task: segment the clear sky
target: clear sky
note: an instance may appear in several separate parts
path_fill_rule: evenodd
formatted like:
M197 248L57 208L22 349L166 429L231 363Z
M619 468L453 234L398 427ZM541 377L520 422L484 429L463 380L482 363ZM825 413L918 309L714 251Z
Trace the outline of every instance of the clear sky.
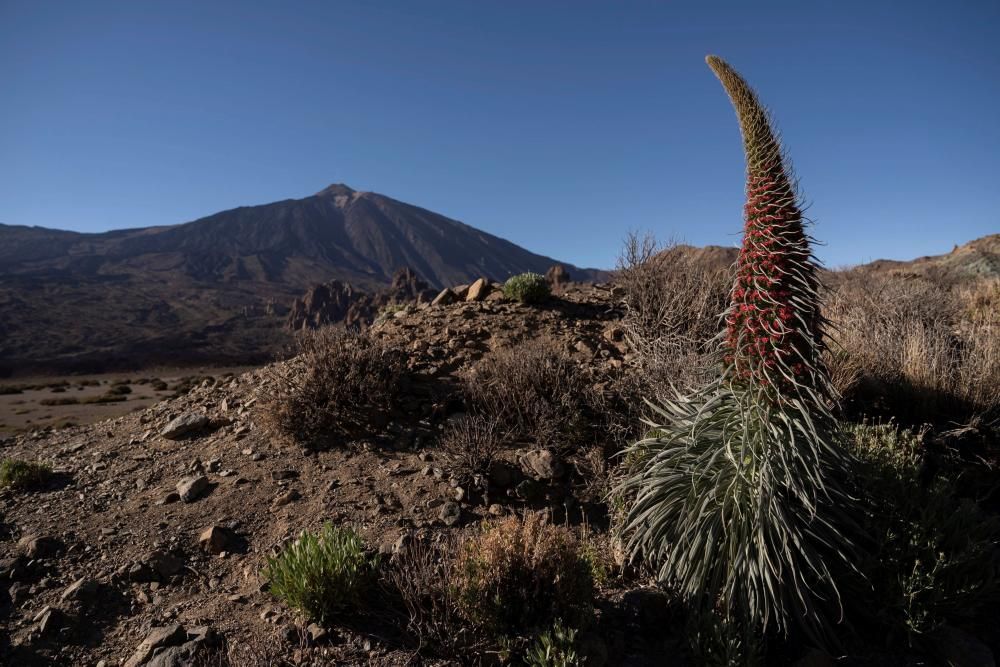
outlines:
M400 0L261 2L190 1L138 2L0 0L0 222L90 231L184 222L235 206L306 196L334 182L379 192L448 215L542 253L581 265L611 267L627 229L639 229L697 244L735 244L741 228L743 165L737 123L723 91L703 61L710 52L724 57L748 78L777 117L823 243L819 256L834 267L881 257L904 258L949 251L953 244L1000 231L1000 9L998 0L723 2Z

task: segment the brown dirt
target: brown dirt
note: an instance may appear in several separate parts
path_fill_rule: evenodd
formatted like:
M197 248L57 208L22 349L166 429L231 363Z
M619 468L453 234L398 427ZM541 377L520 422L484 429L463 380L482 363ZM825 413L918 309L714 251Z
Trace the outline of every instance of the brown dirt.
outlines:
M546 340L597 372L603 390L629 359L615 332L620 316L606 287L575 286L547 305L531 307L505 302L496 294L483 302L403 311L371 331L410 350L413 390L386 425L373 426L369 436L317 454L276 440L260 428L260 407L273 384L274 373L290 369L294 361L255 370L213 385L209 381L182 397L92 425L20 435L0 442L0 456L50 462L58 474L49 489L30 493L0 492L0 564L16 563L14 578L31 591L13 602L0 590L0 638L0 663L92 665L103 659L113 665L129 657L152 626L180 623L187 627L209 625L232 643L251 641L272 656L295 656L313 664L409 664L415 661L415 645L398 632L398 619L387 619L384 612L358 621L358 627L334 627L336 641L308 650L287 639L288 624L301 620L262 590L261 570L267 556L305 528L316 529L326 522L355 525L374 549L393 544L403 532L439 533L465 530L487 516L490 503L500 515L526 506L503 489L490 489L487 501L470 492L461 504L462 519L456 527L446 527L439 518L442 504L452 501L451 466L436 439L449 414L462 409L452 398L458 381L483 356L530 338ZM130 582L129 570L156 549L169 551L182 559L185 569L162 582ZM210 556L199 547L198 534L212 524L230 527L246 540L245 552ZM205 495L189 503L159 504L183 477L203 468L212 486ZM209 428L185 440L168 440L158 434L172 418L194 412L211 417ZM663 654L666 637L643 638L617 632L610 655ZM55 537L64 544L57 555L28 562L17 542L28 535ZM573 487L549 485L535 505L555 509L573 506ZM82 576L100 582L96 599L60 601L61 592ZM41 631L35 617L48 604L65 612L61 628ZM603 595L610 617L624 617L620 592ZM277 507L275 498L293 488L302 498ZM510 459L528 443L511 443ZM11 573L0 565L0 578Z

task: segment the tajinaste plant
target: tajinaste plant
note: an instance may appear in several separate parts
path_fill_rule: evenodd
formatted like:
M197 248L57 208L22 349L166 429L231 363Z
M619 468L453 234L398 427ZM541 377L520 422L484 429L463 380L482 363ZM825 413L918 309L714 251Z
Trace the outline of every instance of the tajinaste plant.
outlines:
M651 436L625 449L630 472L620 488L632 501L623 529L631 555L654 566L661 580L676 587L693 602L704 602L746 632L787 631L798 626L817 641L825 641L840 613L839 595L828 562L847 556L845 509L851 502L838 483L847 471L847 460L835 441L836 421L830 410L837 400L821 358L824 348L824 321L820 314L817 269L789 165L770 123L770 115L741 76L721 59L711 56L706 60L728 93L740 122L747 162L747 196L744 237L720 347L721 372L717 380L695 392L652 407Z

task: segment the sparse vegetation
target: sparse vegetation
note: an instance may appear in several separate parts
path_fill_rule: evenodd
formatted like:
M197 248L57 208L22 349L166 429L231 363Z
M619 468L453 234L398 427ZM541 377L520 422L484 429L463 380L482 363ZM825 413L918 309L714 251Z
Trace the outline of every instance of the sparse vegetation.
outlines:
M529 439L541 446L576 447L585 443L592 420L602 412L602 398L594 389L590 378L568 355L540 341L530 341L512 348L498 350L481 361L465 384L466 401L473 413L495 421L515 438Z
M1000 601L1000 520L983 512L972 499L960 497L958 486L945 476L921 480L925 454L915 435L890 423L847 426L844 439L860 463L857 494L864 499L864 532L875 542L867 563L861 568L874 590L874 598L855 610L871 619L889 638L906 639L912 644L946 623L959 624L973 620L986 605Z
M702 384L716 373L715 340L723 325L719 315L725 308L732 282L731 271L721 269L707 261L699 261L696 256L674 243L661 245L650 234L642 237L632 233L627 236L613 281L621 291L626 312L622 322L628 344L637 353L645 391L659 392L671 385L687 389Z
M594 590L588 563L580 556L578 539L568 529L552 525L542 513L529 513L522 519L511 517L489 525L461 546L453 576L462 615L487 635L494 638L526 636L539 630L550 628L558 618L578 629L591 621Z
M281 388L267 401L263 415L265 424L273 433L314 448L323 448L340 438L364 429L373 417L386 414L405 389L403 383L406 371L405 354L400 350L387 345L365 333L353 333L328 328L304 333L300 340L300 353L296 360L298 372L275 375L274 381Z
M442 435L440 443L443 450L451 456L458 474L463 478L469 478L477 474L488 475L492 464L504 447L510 443L510 437L496 419L479 415L473 415L449 424Z
M305 530L296 541L290 544L277 556L268 558L264 574L272 594L311 619L325 623L355 607L363 590L370 582L374 562L366 553L361 537L350 528L337 528L327 523L317 535Z
M47 483L52 474L52 468L46 464L35 462L11 459L4 459L0 464L0 488L9 488L19 491L30 491L39 489Z
M851 412L894 417L915 425L927 420L943 424L950 421L967 422L978 415L988 421L1000 416L1000 323L990 320L985 308L993 289L989 280L977 282L960 290L916 276L897 275L879 276L849 273L840 277L830 296L827 313L837 332L838 343L827 355L833 377Z
M398 593L407 613L407 629L419 642L422 647L427 647L439 654L454 658L473 655L483 647L483 641L475 629L468 625L461 613L459 602L459 590L454 584L456 545L454 540L448 539L437 545L423 541L416 541L405 546L395 557L386 572L386 578L390 588Z
M510 278L503 284L502 291L505 297L526 304L534 304L542 302L549 298L551 294L550 286L542 275L534 273L523 273Z

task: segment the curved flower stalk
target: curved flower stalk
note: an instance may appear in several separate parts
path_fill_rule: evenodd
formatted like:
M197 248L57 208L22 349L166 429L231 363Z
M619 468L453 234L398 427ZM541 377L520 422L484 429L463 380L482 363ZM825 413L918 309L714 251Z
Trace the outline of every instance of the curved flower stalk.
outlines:
M840 617L840 599L828 562L845 557L847 521L842 511L851 501L837 483L848 467L834 439L836 421L829 410L836 397L822 363L823 329L815 266L794 186L767 113L748 84L726 63L713 55L707 59L735 105L743 136L748 174L745 232L720 352L722 367L721 377L699 390L653 407L650 436L625 450L631 470L619 489L633 499L624 526L631 554L653 566L661 580L675 586L692 601L706 601L745 632L787 631L796 626L821 643L831 637L830 628Z

